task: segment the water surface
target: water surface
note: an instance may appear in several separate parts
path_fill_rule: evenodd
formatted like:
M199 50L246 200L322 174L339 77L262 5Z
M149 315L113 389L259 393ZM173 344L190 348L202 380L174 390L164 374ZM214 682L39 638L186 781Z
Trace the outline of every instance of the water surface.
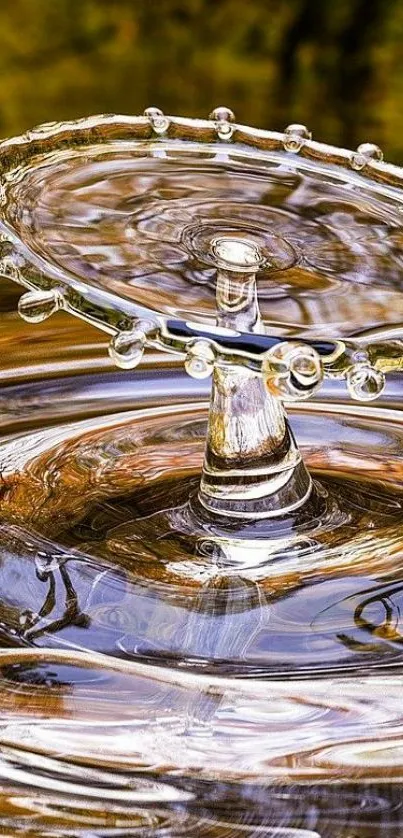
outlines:
M60 313L47 326L23 327L15 318L16 293L5 283L2 298L3 383L0 393L0 706L0 802L5 833L41 836L197 835L217 838L260 835L300 838L396 835L402 820L400 794L403 775L402 696L403 429L398 379L390 384L381 406L354 406L341 388L325 388L316 402L290 410L291 423L317 486L317 501L281 523L226 527L203 516L195 500L203 455L209 385L191 381L171 358L148 356L140 372L113 372L100 334ZM201 156L191 166L176 158L151 160L116 149L112 154L55 156L43 169L22 171L7 186L6 219L40 257L53 261L62 271L135 302L175 315L211 321L215 315L213 271L205 257L207 240L216 232L249 233L268 255L258 282L266 325L288 334L347 334L364 327L401 321L401 217L395 204L355 190L354 182L321 181L286 166L261 166Z

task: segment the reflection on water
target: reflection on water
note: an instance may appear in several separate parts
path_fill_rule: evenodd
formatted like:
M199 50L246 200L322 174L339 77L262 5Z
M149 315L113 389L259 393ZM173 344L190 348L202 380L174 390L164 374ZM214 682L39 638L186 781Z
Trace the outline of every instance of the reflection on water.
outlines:
M403 550L403 419L391 406L401 396L397 387L383 407L354 407L333 387L320 393L323 402L293 409L290 421L317 486L308 504L280 520L228 525L208 519L195 498L206 435L206 387L190 379L166 357L148 357L140 371L124 375L112 371L99 334L61 314L48 325L29 330L14 321L15 292L5 285L2 304L3 385L0 396L0 807L6 832L32 836L205 836L211 838L264 835L274 838L378 838L403 828L400 793L403 776L402 654ZM213 233L247 233L262 249L268 260L258 279L260 303L266 321L289 333L338 333L403 320L400 252L402 217L397 201L355 190L354 175L343 182L297 170L291 163L256 164L210 152L184 164L180 157L139 157L120 148L49 157L45 167L16 171L5 185L7 219L39 255L123 297L176 315L212 319L215 308L211 266L204 257Z
M52 155L41 165L27 163L5 178L5 218L35 252L94 286L108 289L119 296L176 317L212 321L215 317L215 268L206 258L214 235L242 235L255 242L268 261L258 276L259 307L265 320L285 333L307 335L330 334L349 335L366 327L403 322L402 283L402 216L399 192L386 197L356 181L351 174L338 180L331 168L315 174L291 156L255 161L227 147L221 153L212 145L202 152L193 149L191 162L180 149L132 151L109 141L107 153L97 145L75 153Z
M289 838L397 835L401 821L400 784L403 778L402 657L402 423L396 411L332 403L295 410L290 416L308 463L330 499L327 521L292 522L284 532L273 533L266 563L244 566L234 538L228 546L220 533L189 528L188 499L201 465L206 411L190 379L164 364L126 376L86 366L85 349L69 377L58 375L49 348L41 389L18 373L2 389L0 576L0 743L0 804L4 834L51 836L193 835L214 838L262 835ZM51 324L36 331L38 347L51 346ZM8 342L10 367L20 351L20 338ZM254 530L248 545L261 558L262 543ZM295 536L294 547L285 562L280 551ZM174 534L166 525L165 508L178 525ZM87 339L93 333L75 325Z

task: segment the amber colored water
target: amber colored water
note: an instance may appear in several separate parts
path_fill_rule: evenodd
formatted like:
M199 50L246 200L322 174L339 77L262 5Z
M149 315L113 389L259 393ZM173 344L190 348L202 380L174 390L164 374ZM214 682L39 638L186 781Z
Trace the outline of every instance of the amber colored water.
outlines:
M263 568L234 567L217 548L217 534L206 533L202 546L181 532L162 535L154 525L160 509L183 510L200 469L206 413L204 393L178 367L154 366L132 374L113 372L104 359L104 347L95 332L63 315L33 332L5 310L2 317L8 374L1 391L1 682L1 805L3 834L110 836L136 835L267 836L307 837L400 834L400 781L403 771L401 633L402 425L391 384L384 407L356 409L325 392L321 403L292 411L292 421L310 468L339 505L334 529L309 525L309 546L302 532L292 558L273 555ZM4 308L15 308L14 292L5 285ZM24 374L19 363L22 347L31 364Z
M218 235L245 236L257 243L266 262L258 277L259 306L268 330L295 336L350 336L360 330L403 322L401 241L403 232L400 192L385 196L350 172L336 175L332 168L315 171L293 155L256 160L227 145L222 152L212 145L202 150L194 145L190 159L173 143L166 150L109 142L107 147L94 146L77 151L54 153L36 164L30 160L5 178L3 215L6 221L37 254L68 275L82 279L93 289L106 290L125 302L144 306L171 316L211 323L215 321L215 267L208 255L212 239Z
M356 407L341 387L324 387L316 401L290 410L291 423L317 487L314 503L280 522L225 525L206 517L195 500L205 440L209 383L193 382L170 357L149 355L138 372L113 371L99 333L61 313L48 324L29 328L15 319L17 293L5 281L2 287L0 425L0 808L3 834L35 836L179 836L301 838L371 838L400 835L403 768L402 664L403 440L399 377L390 379L382 403ZM66 269L121 296L181 316L214 317L214 282L203 256L210 232L244 230L272 255L271 267L259 277L261 304L266 323L291 334L342 332L401 320L400 259L401 214L333 183L325 185L287 170L257 172L242 165L198 162L192 170L176 161L125 159L91 161L80 155L38 179L34 169L9 187L6 220L27 237L32 248Z

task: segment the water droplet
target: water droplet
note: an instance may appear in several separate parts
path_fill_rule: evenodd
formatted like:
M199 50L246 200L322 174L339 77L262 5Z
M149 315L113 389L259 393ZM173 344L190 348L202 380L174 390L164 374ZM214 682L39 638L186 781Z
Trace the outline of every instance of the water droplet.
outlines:
M369 143L364 143L359 145L356 152L352 153L351 160L351 166L356 170L362 170L370 161L379 162L383 162L383 152L377 145Z
M267 389L272 395L289 400L304 400L308 398L321 386L323 379L323 370L319 355L312 346L290 341L281 343L267 353L262 364L262 371Z
M385 387L385 377L382 371L378 370L370 365L362 363L354 366L349 370L346 377L348 390L352 398L361 401L371 401L377 399L381 394Z
M18 312L22 319L27 322L36 324L44 321L62 307L62 298L58 291L54 290L31 291L24 294L20 299L18 305Z
M320 359L318 353L311 347L306 346L302 351L295 352L290 361L290 371L300 385L305 388L310 388L315 387L321 383L323 376Z
M228 140L232 137L234 130L235 115L234 115L233 111L226 107L221 106L214 109L211 113L209 118L215 122L215 127L219 138L223 140Z
M188 347L185 363L185 368L188 375L196 379L203 379L209 377L212 373L214 368L215 354L210 342L206 340L197 340Z
M150 107L145 109L144 116L148 118L153 129L155 133L162 134L166 132L169 126L169 119L164 115L163 111L155 107Z
M126 369L130 369L134 368L141 362L146 344L146 334L144 330L141 326L137 325L134 329L126 330L117 333L112 339L108 349L110 357L119 368Z
M227 236L222 236L214 239L211 244L211 253L218 266L230 270L240 270L244 271L257 270L262 263L262 259L258 247L253 241Z
M294 153L298 153L307 140L312 140L312 134L307 127L301 124L291 124L285 129L284 134L285 134L284 145L285 150Z

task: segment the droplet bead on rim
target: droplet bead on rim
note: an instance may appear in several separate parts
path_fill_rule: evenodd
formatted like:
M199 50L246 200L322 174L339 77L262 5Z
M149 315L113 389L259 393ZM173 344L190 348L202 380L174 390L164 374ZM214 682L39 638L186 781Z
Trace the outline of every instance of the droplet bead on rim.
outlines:
M307 140L312 140L312 134L306 126L301 124L295 123L287 126L284 132L285 138L283 143L285 150L294 153L298 153L301 149Z
M169 119L165 115L162 110L155 107L146 108L143 115L148 119L155 133L160 135L165 133L169 126Z
M213 373L215 358L215 353L209 340L197 340L188 347L185 362L185 369L189 376L196 379L202 379L207 378Z
M287 401L302 400L310 398L320 387L323 381L324 373L320 357L316 350L311 345L290 341L286 341L279 344L267 353L262 363L262 372L266 387L270 394Z
M228 140L232 137L234 130L235 115L234 115L233 111L228 108L220 105L211 112L209 118L214 121L217 134L220 139L224 140Z
M386 382L384 373L367 363L357 363L347 373L346 378L347 386L349 393L353 399L364 402L376 400L382 393L385 387Z
M117 333L112 339L108 349L109 354L115 365L122 369L134 369L141 361L145 350L147 334L145 329L138 325L134 329L126 330Z
M370 143L363 143L358 146L357 151L352 153L351 158L351 164L352 168L359 171L365 167L370 162L383 162L383 152L377 145Z
M30 291L26 293L19 299L18 306L18 312L21 318L25 321L32 324L38 324L44 321L53 314L62 308L63 302L61 294L58 291L52 290L34 291Z

